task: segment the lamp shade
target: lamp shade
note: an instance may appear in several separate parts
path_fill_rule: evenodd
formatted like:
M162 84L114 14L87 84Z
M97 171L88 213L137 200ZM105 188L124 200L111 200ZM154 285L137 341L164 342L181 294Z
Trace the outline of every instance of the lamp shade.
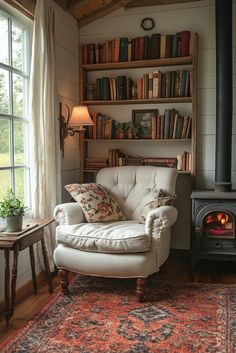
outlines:
M70 125L77 126L83 125L86 126L90 125L94 125L93 121L92 121L87 108L86 106L74 106L72 112L70 121Z

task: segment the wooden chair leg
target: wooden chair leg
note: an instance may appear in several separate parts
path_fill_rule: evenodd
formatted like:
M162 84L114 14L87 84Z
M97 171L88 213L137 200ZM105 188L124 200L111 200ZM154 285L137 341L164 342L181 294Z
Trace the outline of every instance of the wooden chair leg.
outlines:
M136 292L138 299L138 300L140 303L143 302L145 291L145 287L146 279L144 278L138 278L136 281Z
M63 294L67 295L69 293L68 286L68 271L63 269L60 269L59 272L60 282Z

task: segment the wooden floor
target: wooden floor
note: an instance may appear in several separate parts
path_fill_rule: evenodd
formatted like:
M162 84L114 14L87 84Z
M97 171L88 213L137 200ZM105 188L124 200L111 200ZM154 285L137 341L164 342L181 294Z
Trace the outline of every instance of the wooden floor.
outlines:
M198 263L195 268L194 273L191 273L190 265L188 257L184 256L170 256L159 273L154 276L157 280L161 279L173 281L200 282L209 283L236 284L236 262L231 262L203 261ZM42 275L38 282L38 293L34 294L32 290L28 284L24 289L17 293L17 300L15 308L14 315L11 320L8 328L5 327L4 314L3 310L0 311L0 342L7 340L16 334L19 328L20 328L37 312L45 305L51 296L48 292L47 284L44 277ZM54 288L54 293L60 290L59 281L56 275L53 280Z

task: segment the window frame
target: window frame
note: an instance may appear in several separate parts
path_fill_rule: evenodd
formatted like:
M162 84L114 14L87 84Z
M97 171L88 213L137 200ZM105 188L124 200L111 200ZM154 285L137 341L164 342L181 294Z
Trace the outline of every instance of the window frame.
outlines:
M30 166L29 143L29 135L30 131L29 126L29 108L28 103L29 91L30 69L31 55L32 33L33 22L28 18L15 9L0 0L0 12L8 19L8 64L0 62L0 68L5 69L9 76L9 114L0 113L1 118L9 123L9 157L10 159L9 166L0 166L0 171L5 170L9 170L10 174L10 186L15 194L16 188L15 173L16 169L24 171L24 189L28 190L24 194L24 200L22 200L27 207L26 212L30 212L32 203L31 200L30 175ZM24 61L22 70L13 67L12 35L12 24L20 27L24 32L23 55ZM13 80L14 74L16 74L23 78L23 83L24 87L23 92L23 97L24 111L22 117L13 114L13 97L14 93L13 84ZM14 138L14 122L23 122L24 134L24 163L15 166L15 160L14 155L15 151Z

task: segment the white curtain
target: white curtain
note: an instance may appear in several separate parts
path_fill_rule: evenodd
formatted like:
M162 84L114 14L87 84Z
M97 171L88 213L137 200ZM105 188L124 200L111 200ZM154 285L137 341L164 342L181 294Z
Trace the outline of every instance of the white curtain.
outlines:
M31 130L30 129L31 141L30 145L31 155L31 175L32 207L33 217L46 218L52 218L55 205L59 203L61 197L60 192L61 188L60 183L60 162L58 112L58 101L56 92L55 71L55 40L54 36L55 18L54 4L52 0L37 0L35 15L33 34L31 69L30 88ZM45 228L45 237L51 271L54 270L53 258L54 240L54 226Z

